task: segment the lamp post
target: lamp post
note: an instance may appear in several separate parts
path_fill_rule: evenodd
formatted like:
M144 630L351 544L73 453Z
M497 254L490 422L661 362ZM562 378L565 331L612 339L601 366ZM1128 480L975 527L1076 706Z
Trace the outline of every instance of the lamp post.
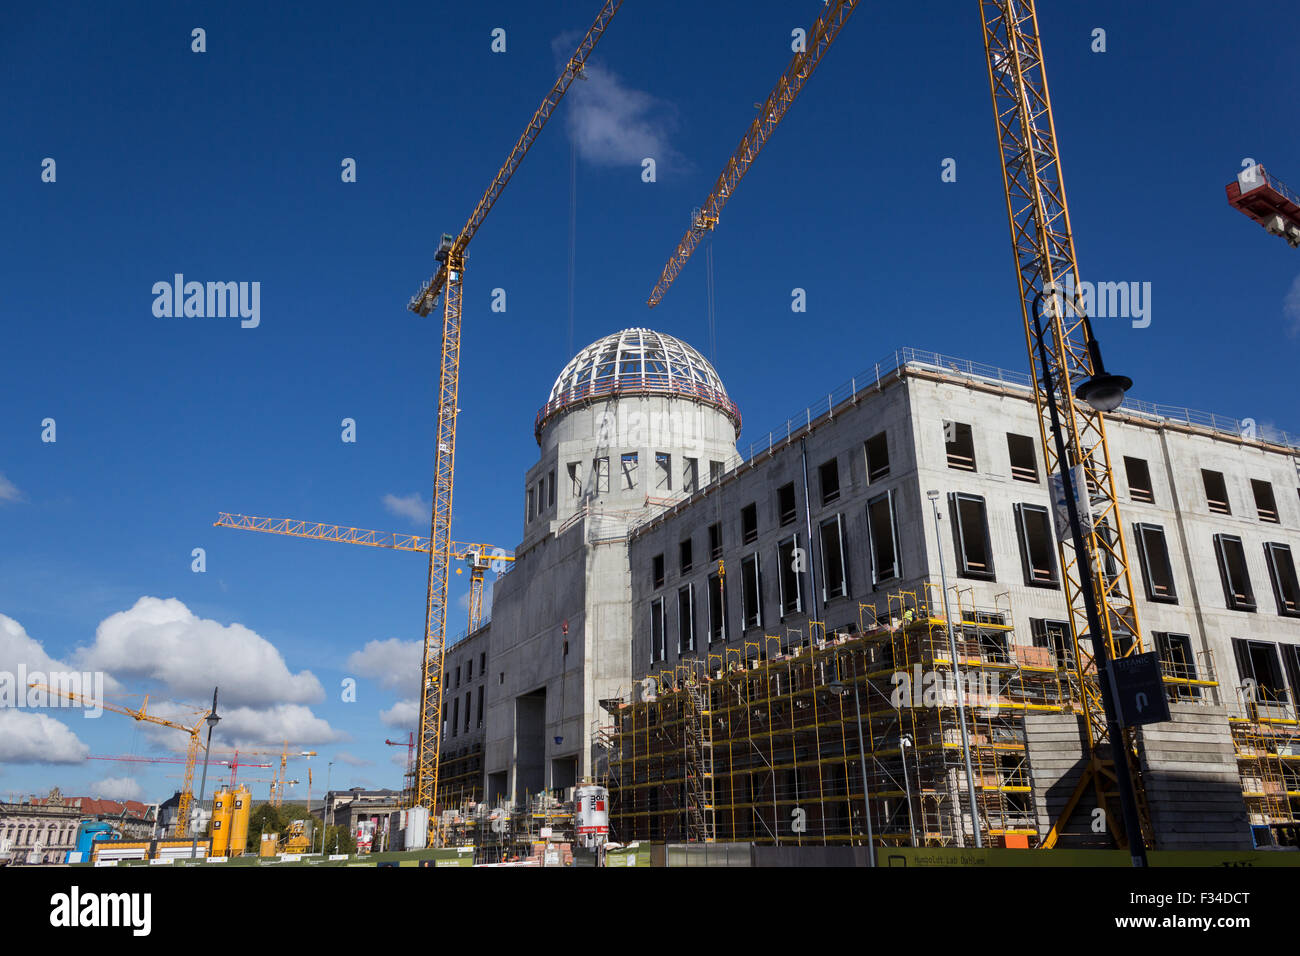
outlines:
M902 734L899 741L901 762L903 770L906 797L907 801L909 830L911 837L911 845L915 848L918 844L912 808L912 800L910 788L910 780L907 767L907 749L914 745L910 734Z
M1133 867L1146 867L1148 862L1128 756L1115 708L1116 687L1093 581L1093 568L1080 566L1079 578L1098 675L1105 678L1099 681L1112 757L1132 863ZM1030 309L1037 340L1044 389L1048 396L1049 415L1072 537L1077 556L1084 548L1084 534L1055 396L1055 385L1051 372L1042 328L1043 292L1036 292ZM1081 322L1087 341L1094 374L1075 389L1075 396L1099 412L1110 412L1119 407L1128 388L1132 386L1132 379L1107 373L1088 317L1084 315ZM1057 291L1053 282L1046 288L1051 296L1047 308L1049 318L1057 318Z
M195 859L197 855L198 832L197 821L200 813L206 785L206 776L208 760L208 756L211 752L211 739L214 728L221 719L217 712L217 697L219 688L214 687L214 694L212 706L209 715L205 718L207 725L207 736L199 796L195 806L195 820L191 823L192 835L191 860Z
M963 684L959 667L957 648L949 606L946 579L946 567L944 561L938 502L939 490L930 490L926 492L932 506L936 536L937 556L940 569L944 614L956 696L968 793L971 810L971 819L975 847L982 850L982 839L970 749L969 736L965 713Z
M330 783L332 776L332 768L334 761L330 761L327 766L327 788L322 805L322 835L321 850L322 854L326 854L326 840L327 824L326 820L327 804L331 803L330 796Z
M874 845L874 837L871 818L866 760L866 752L862 724L859 693L857 685L856 666L854 666L854 675L853 689L859 745L860 765L862 780L864 809L868 854L868 865L873 868L876 864ZM831 691L841 698L849 692L842 680L837 679L828 686ZM836 660L837 666L840 661L837 654Z

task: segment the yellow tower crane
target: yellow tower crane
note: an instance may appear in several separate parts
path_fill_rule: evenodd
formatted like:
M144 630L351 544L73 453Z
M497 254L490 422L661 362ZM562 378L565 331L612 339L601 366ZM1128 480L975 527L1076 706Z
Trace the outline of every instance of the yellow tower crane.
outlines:
M272 804L276 807L282 806L284 791L288 785L295 785L300 781L287 781L287 760L297 757L309 758L318 755L315 751L304 750L291 755L289 751L289 745L286 739L283 744L278 772L276 773L272 788Z
M1041 439L1048 474L1063 474L1066 494L1086 484L1091 508L1077 535L1057 535L1077 669L1072 689L1083 714L1088 743L1088 765L1042 846L1051 848L1090 787L1118 846L1131 846L1139 835L1149 844L1150 826L1134 738L1110 716L1098 665L1141 652L1143 646L1103 418L1106 403L1076 400L1076 385L1107 379L1080 294L1064 302L1062 289L1082 289L1063 182L1034 0L979 0L987 65L1001 159L1021 310L1034 380ZM857 5L857 0L833 0L827 3L808 34L807 51L796 54L752 123L664 269L647 303L653 308L660 301L704 235L717 226L721 210ZM1120 821L1136 814L1141 832L1126 833ZM1128 780L1134 814L1112 812L1125 803ZM1129 774L1116 772L1116 759L1127 762Z
M285 740L280 750L254 749L214 752L213 756L231 755L236 759L232 762L234 767L271 767L271 764L246 763L238 760L239 756L280 757L278 769L274 771L273 778L259 782L270 782L272 786L269 793L269 802L278 808L282 803L283 791L286 785L286 767L289 760L301 757L308 758L318 755L315 751L303 750L291 753L289 742ZM231 786L235 786L236 776L232 770ZM242 782L250 782L250 778L244 778Z
M130 717L137 721L168 727L182 731L189 735L183 780L178 808L177 839L182 839L190 835L189 813L193 802L192 782L198 751L202 747L199 733L211 711L207 709L191 711L199 717L192 726L148 713L149 695L144 695L141 706L135 709L92 698L37 682L33 682L29 686L72 701L100 706L105 710Z
M214 526L396 550L429 553L429 538L415 535L395 532L387 533L351 527L310 522L286 518L264 518L221 512ZM482 623L484 583L485 574L491 569L500 574L504 565L514 561L514 555L500 548L481 543L450 543L449 559L463 560L469 565L471 574L469 617L469 633L476 631Z
M430 557L421 681L422 695L414 793L415 804L427 808L432 816L436 810L441 735L442 667L449 579L453 485L459 381L463 274L468 246L573 81L581 76L587 59L624 0L605 0L596 18L545 98L457 236L444 235L435 256L439 264L436 274L413 296L407 308L422 316L428 316L442 297L443 323L430 542Z

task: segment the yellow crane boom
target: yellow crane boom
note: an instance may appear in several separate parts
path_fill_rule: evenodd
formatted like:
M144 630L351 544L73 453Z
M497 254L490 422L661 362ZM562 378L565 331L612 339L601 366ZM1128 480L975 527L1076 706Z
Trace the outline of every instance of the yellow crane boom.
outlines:
M694 214L689 228L664 268L661 276L647 303L652 309L659 303L705 234L717 227L721 211L786 113L857 6L858 0L836 0L826 4L808 33L805 51L796 53L747 130L704 203Z
M198 752L201 747L199 732L211 710L194 711L202 715L192 727L172 720L148 713L149 696L145 695L140 707L135 709L95 699L63 689L55 688L39 682L32 682L29 686L69 700L99 706L108 711L130 717L134 720L172 728L185 732L190 736L185 761L184 781L178 806L177 838L182 839L190 835L189 813L193 802L192 780Z
M430 561L426 605L426 621L421 680L422 696L414 794L415 804L427 808L432 816L436 810L441 732L442 666L449 582L450 538L459 381L463 273L467 247L575 78L582 74L585 62L622 4L623 0L606 0L561 74L536 111L505 162L488 187L458 236L444 235L435 257L440 265L434 277L413 298L407 307L418 314L427 317L442 294L443 314L430 545Z
M220 513L214 526L404 551L428 553L430 549L428 537L396 532L387 533L371 530L284 518L264 518L231 513ZM469 633L476 631L482 623L484 581L486 572L500 566L496 562L512 563L515 559L512 553L486 543L469 543L452 541L448 558L465 561L470 565L471 577L469 619Z

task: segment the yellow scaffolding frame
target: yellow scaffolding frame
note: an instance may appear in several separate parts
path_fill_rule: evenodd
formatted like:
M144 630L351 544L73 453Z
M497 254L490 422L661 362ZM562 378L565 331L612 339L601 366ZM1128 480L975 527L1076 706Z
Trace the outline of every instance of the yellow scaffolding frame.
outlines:
M765 843L865 843L864 806L869 806L877 841L884 846L916 842L926 845L965 845L971 841L957 696L963 693L982 833L988 845L1030 845L1039 837L1024 729L1026 713L1063 711L1068 700L1052 649L1016 646L1009 607L975 608L966 591L950 591L959 667L967 684L957 686L938 589L928 586L920 592L900 591L887 596L883 606L859 605L859 633L828 633L822 622L809 622L807 636L793 628L785 637L767 634L687 667L679 666L654 699L619 703L610 735L611 823L620 841L692 839L688 791L700 781L689 740L703 738L699 725L707 721L711 748L715 839ZM862 794L858 720L866 747L868 795Z

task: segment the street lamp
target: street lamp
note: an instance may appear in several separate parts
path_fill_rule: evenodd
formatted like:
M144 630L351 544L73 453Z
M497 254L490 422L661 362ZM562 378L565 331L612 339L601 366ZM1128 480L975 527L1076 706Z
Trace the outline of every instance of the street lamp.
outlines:
M195 859L197 855L198 829L197 824L205 791L208 756L211 752L211 741L214 728L221 719L217 712L217 697L219 688L214 687L214 696L211 710L205 720L207 724L207 737L199 796L195 807L194 820L191 824L192 834L191 860Z
M902 734L899 741L900 753L903 771L908 812L908 820L912 846L917 847L917 838L912 808L912 800L910 788L910 780L907 768L907 749L914 745L910 734Z
M331 804L330 795L330 783L332 776L332 768L334 761L330 761L327 766L327 790L322 805L322 838L321 851L323 855L326 851L326 840L327 824L326 820L327 804Z
M1133 867L1147 867L1148 861L1126 747L1115 709L1114 675L1109 662L1109 651L1101 623L1101 613L1094 588L1093 569L1080 563L1079 579L1098 676L1104 712L1131 859ZM1030 310L1034 325L1051 426L1068 517L1076 555L1084 548L1084 534L1075 493L1074 480L1065 445L1041 321L1044 313L1043 292L1036 292ZM1127 377L1105 373L1098 345L1086 314L1082 319L1094 374L1076 388L1076 396L1099 412L1112 411L1121 404L1124 392L1133 384ZM1055 287L1049 286L1051 297L1045 310L1049 318L1058 318Z
M859 744L860 762L863 790L864 809L868 852L868 865L873 868L876 864L874 845L874 837L871 818L866 760L866 752L863 733L861 713L856 674L856 665L854 665L854 679L853 688ZM829 685L829 690L842 698L848 693L848 689L842 680L838 678ZM836 660L837 666L840 661L837 654Z
M964 707L964 687L959 666L957 648L949 606L946 573L940 527L940 513L938 505L939 490L927 490L927 496L932 505L936 537L937 556L940 570L943 607L954 682L956 686L956 696L968 793L971 811L971 819L975 847L982 850L982 838L970 748L969 736Z
M1087 330L1089 353L1094 374L1075 389L1075 396L1100 412L1109 412L1119 408L1128 389L1132 387L1132 380L1125 376L1108 374L1105 370L1098 342L1092 335L1090 323L1085 318L1085 326Z

